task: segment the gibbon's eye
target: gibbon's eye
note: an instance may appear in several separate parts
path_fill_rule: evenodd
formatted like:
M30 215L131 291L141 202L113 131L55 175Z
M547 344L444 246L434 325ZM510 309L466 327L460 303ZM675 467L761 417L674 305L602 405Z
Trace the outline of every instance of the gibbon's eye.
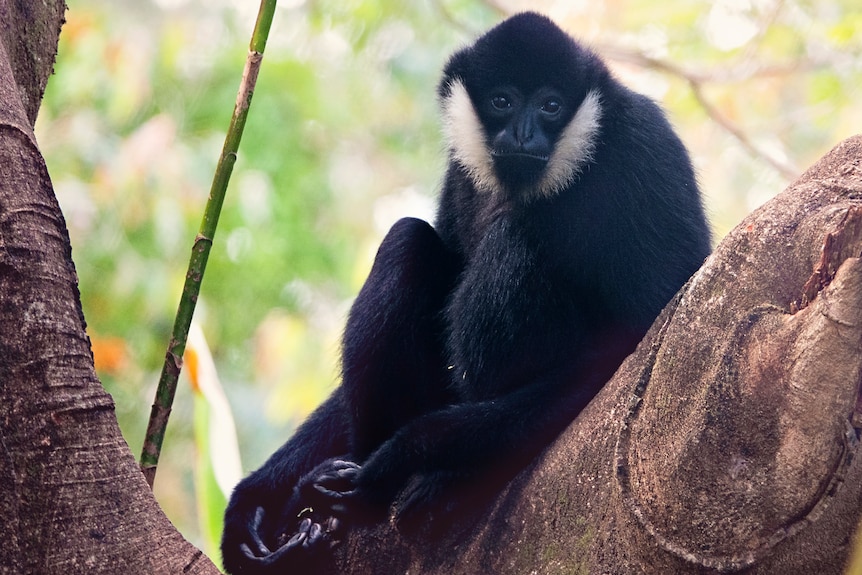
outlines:
M541 106L541 111L549 115L555 115L559 113L562 107L562 105L559 100L553 99L549 99Z
M505 111L511 108L512 105L510 99L506 96L502 95L498 95L491 98L491 104L495 110L501 111Z

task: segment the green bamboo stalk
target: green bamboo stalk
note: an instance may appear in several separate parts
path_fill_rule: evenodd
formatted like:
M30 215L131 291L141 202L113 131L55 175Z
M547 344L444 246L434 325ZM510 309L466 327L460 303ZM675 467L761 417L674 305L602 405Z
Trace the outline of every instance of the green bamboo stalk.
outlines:
M151 412L139 466L152 489L167 424L176 390L189 330L228 184L237 156L237 152L245 125L252 97L276 5L276 0L261 0L260 7L234 109L221 154L216 169L201 225L193 245L187 273L163 367Z

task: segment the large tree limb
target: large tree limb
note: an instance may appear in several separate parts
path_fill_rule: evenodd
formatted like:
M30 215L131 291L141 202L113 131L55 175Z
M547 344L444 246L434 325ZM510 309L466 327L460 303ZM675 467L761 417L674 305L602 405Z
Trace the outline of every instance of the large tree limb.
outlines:
M0 517L0 573L183 573L216 574L216 568L175 530L156 503L117 427L112 400L97 380L84 323L67 230L31 129L54 58L65 7L63 1L15 2L0 0Z

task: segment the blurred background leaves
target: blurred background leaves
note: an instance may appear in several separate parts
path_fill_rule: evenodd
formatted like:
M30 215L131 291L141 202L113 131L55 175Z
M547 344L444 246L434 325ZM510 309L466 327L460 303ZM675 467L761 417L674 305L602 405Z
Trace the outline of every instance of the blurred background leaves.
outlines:
M857 0L557 0L442 0L407 3L393 0L285 0L279 5L196 314L207 337L236 421L245 472L258 467L338 381L338 340L347 309L366 274L379 240L394 220L407 214L432 219L434 197L445 162L436 111L435 84L448 54L506 14L525 9L542 10L605 55L622 81L662 102L693 154L718 239L841 139L860 131L862 71L862 9ZM98 374L116 402L121 427L133 453L138 454L191 248L232 109L257 6L242 0L71 0L57 60L37 124L37 135L69 227ZM165 444L155 493L169 516L192 542L203 544L194 491L193 393L189 384L180 387Z

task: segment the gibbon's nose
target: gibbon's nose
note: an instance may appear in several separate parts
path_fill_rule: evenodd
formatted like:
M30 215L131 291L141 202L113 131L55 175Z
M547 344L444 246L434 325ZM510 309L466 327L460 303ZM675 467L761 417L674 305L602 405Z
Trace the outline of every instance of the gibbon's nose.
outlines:
M550 154L549 148L550 144L547 138L541 131L536 129L533 121L526 119L511 124L507 129L500 132L494 140L492 154L495 159L500 158L523 156L532 158L539 162L547 162Z
M520 150L525 151L530 145L533 140L534 133L535 133L533 119L527 114L523 114L521 118L514 123L513 132L515 142Z

